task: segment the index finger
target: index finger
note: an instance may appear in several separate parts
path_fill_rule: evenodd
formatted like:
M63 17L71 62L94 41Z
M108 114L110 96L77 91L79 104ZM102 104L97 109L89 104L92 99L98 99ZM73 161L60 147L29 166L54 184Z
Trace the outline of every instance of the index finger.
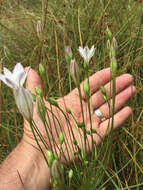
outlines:
M106 84L106 83L110 81L111 77L110 67L108 68L106 68L97 72L91 76L90 75L89 80L91 95L98 90L101 86ZM85 99L85 95L83 89L83 81L80 86L81 90L81 94L83 99ZM77 88L73 90L73 93L77 93L78 89L77 91Z

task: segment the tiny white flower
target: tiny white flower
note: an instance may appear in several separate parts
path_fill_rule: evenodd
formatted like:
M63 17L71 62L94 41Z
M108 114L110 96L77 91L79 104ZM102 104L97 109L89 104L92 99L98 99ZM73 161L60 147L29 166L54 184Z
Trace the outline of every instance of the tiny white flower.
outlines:
M90 50L88 47L88 46L83 47L85 48L79 47L79 49L78 50L80 54L83 58L86 63L89 63L90 60L93 56L95 52L94 44L91 48Z
M28 71L29 71L28 69L27 72L26 72L21 64L22 63L17 63L15 67L14 68L13 72L11 72L6 68L4 66L4 74L0 74L0 80L1 80L8 86L13 89L18 89L16 88L22 87L26 79Z

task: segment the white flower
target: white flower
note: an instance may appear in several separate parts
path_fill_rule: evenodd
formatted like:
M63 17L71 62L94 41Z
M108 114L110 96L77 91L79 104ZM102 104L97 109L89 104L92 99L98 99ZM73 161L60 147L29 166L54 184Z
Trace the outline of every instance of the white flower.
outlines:
M32 119L33 115L33 97L30 91L29 90L22 87L20 87L18 88L13 90L14 95L17 107L18 107L19 111L23 116L25 118L29 121Z
M86 63L89 63L90 59L91 59L95 52L94 44L91 48L90 50L88 47L88 46L83 47L85 48L79 47L79 49L78 50L80 54L83 58Z
M8 86L13 89L18 89L16 88L22 87L26 79L27 75L27 74L29 70L26 72L21 64L22 63L17 63L15 67L14 68L13 72L11 72L6 68L4 66L4 75L2 74L0 74L0 80L1 80Z
M13 89L14 99L15 97L16 104L21 114L29 121L32 119L33 113L33 97L30 91L29 90L24 88L23 85L26 79L29 69L26 72L23 67L20 63L17 63L15 67L14 68L13 72L11 72L6 68L4 66L4 74L0 74L0 80L1 80L8 86Z

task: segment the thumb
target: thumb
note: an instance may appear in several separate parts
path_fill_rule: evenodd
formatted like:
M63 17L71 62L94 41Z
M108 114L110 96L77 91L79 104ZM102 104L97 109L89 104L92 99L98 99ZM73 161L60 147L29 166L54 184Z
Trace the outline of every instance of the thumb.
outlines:
M37 72L33 69L30 68L30 69L27 76L26 85L27 89L29 89L33 95L34 93L35 95L35 87L40 87L38 88L42 89L42 82L40 77ZM29 70L27 69L29 68L25 68L25 71Z

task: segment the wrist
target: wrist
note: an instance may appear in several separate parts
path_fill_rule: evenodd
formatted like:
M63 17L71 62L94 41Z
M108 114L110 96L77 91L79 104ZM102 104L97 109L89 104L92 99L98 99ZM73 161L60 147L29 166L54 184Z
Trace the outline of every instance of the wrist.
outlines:
M32 146L23 140L17 145L17 146L8 156L0 166L0 181L1 181L0 185L0 189L9 189L14 190L15 188L18 190L23 189L23 188L28 190L32 189L37 190L41 189L43 190L47 190L49 186L50 172L50 171L46 163L39 150L36 149Z
M50 175L50 170L41 152L37 147L32 144L28 143L23 139L22 139L19 145L25 159L29 160L29 161L31 164L31 169L29 170L33 170L33 174L31 173L29 177L29 178L33 178L32 181L32 183L37 183L37 187L39 184L39 189L47 189L49 185Z

